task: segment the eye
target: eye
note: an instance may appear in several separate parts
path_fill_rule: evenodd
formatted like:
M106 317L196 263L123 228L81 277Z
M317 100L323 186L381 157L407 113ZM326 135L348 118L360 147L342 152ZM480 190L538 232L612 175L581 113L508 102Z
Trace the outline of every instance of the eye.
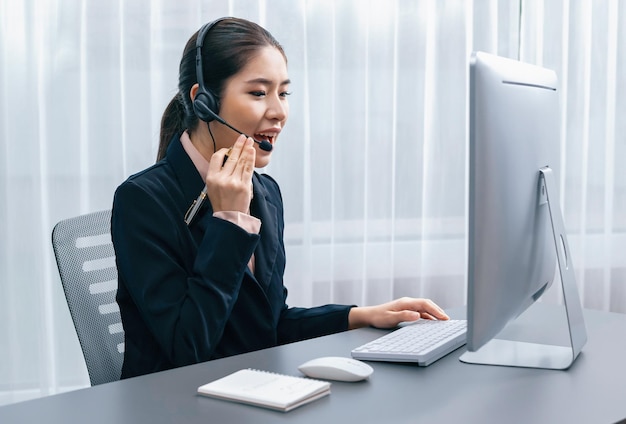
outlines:
M250 94L256 97L262 97L266 95L266 92L264 91L251 91Z
M291 95L293 93L289 92L284 92L280 93L280 96L286 98L286 97Z

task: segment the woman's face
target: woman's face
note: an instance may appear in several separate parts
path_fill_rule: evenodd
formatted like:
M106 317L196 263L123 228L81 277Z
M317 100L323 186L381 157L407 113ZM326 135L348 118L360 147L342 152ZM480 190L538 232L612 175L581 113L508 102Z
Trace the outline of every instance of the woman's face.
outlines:
M227 122L234 127L257 140L267 140L274 146L276 141L288 118L289 106L287 98L290 81L288 77L286 62L281 52L276 47L268 46L258 51L247 63L242 70L227 80L220 101L219 115ZM216 121L211 121L210 127L215 139L217 149L231 147L239 135L232 130ZM266 166L270 160L271 152L262 151L255 142L256 156L255 167L260 168Z

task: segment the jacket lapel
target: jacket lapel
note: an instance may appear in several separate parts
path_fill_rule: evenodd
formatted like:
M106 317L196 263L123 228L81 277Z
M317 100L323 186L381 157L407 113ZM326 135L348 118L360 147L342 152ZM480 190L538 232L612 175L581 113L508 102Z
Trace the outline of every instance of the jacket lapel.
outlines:
M255 275L260 284L265 288L269 286L274 268L278 251L280 245L279 241L280 229L278 228L277 209L273 203L270 195L264 186L256 172L253 177L253 189L254 197L251 206L251 214L261 220L260 239L259 244L255 251Z

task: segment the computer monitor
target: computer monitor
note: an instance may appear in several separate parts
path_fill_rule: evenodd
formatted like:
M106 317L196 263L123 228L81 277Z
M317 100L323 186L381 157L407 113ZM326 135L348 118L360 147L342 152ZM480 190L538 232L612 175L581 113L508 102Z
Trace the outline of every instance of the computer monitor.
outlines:
M462 362L561 369L571 366L586 340L586 334L560 209L556 180L559 174L560 118L558 79L554 71L518 61L476 51L470 59L469 148L470 165L469 184L467 351L461 358ZM571 344L569 348L498 339L497 335L540 297L552 285L558 262L569 322Z

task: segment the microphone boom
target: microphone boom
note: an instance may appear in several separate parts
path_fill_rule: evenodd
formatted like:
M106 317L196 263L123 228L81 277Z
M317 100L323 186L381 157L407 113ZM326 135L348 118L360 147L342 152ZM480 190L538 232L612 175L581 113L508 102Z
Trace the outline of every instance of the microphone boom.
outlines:
M268 152L272 150L273 148L272 144L266 140L261 140L261 141L254 139L256 138L251 137L254 142L258 144L260 149ZM232 126L223 119L218 115L210 111L216 119L217 121L231 129L236 132L247 137L250 137L241 131Z

